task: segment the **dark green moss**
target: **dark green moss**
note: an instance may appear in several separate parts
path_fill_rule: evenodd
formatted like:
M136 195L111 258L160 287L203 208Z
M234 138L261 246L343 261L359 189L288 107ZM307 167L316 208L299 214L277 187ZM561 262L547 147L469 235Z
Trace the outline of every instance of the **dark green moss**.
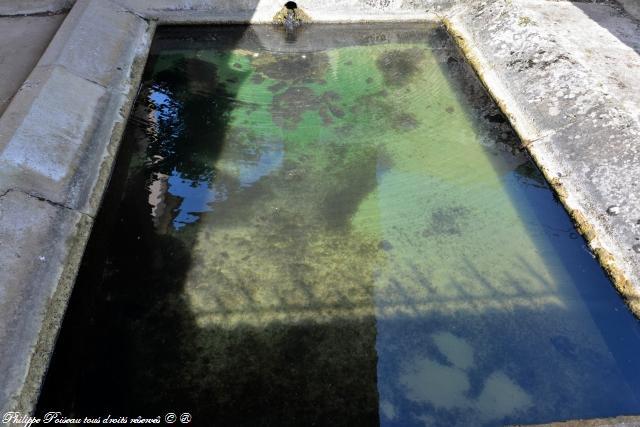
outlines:
M271 79L291 83L307 82L305 83L318 82L323 80L329 68L329 61L327 53L312 53L304 55L300 54L296 54L272 56L265 56L253 60L254 67L256 72L261 73Z
M407 49L398 49L383 52L376 61L376 65L382 74L386 85L394 87L400 87L409 83L412 79L421 69L420 65L426 57L424 50L417 48L411 48Z

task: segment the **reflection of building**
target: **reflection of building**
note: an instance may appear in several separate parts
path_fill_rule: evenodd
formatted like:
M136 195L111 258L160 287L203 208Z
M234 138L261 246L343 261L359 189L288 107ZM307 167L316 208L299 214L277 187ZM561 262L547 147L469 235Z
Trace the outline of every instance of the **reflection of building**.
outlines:
M160 173L153 173L152 180L148 187L149 193L148 202L151 207L151 215L154 227L158 233L165 234L171 224L172 217L171 213L179 203L179 199L173 196L168 193L168 175ZM139 125L130 127L133 134L131 140L136 141L136 150L140 153L145 153L149 145L153 142L150 136L157 134L158 122L158 111L142 103L138 103L134 116ZM163 103L156 99L160 94L149 89L147 94L141 94L141 99L150 99L157 106Z
M148 188L149 191L148 202L151 207L151 213L153 224L158 234L165 234L172 226L173 218L173 214L181 202L181 198L173 195L169 193L169 176L161 173L154 173L152 181Z

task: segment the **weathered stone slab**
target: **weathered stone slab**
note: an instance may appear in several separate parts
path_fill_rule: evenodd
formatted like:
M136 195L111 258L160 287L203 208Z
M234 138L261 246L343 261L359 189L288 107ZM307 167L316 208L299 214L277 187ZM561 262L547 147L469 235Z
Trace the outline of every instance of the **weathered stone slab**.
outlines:
M66 14L60 14L51 16L4 17L0 18L0 77L0 115L4 112L11 99L31 72L62 22Z
M40 61L38 66L47 66L56 65L64 67L75 75L106 87L112 87L119 82L127 75L133 61L138 40L142 38L148 27L144 20L123 8L116 5L107 0L79 0L71 11Z
M106 91L103 87L76 76L60 67L38 68L16 96L10 106L0 120L0 192L10 189L17 189L69 207L78 207L81 194L89 189L76 178L76 170L81 166L80 157L82 150L89 150L99 114L104 107Z
M281 0L242 0L232 1L198 0L112 0L142 15L168 23L246 22L259 23L269 23L286 2ZM415 20L433 18L433 13L443 10L455 2L448 0L338 0L334 1L314 0L302 0L295 3L311 16L314 22L346 22Z
M119 141L119 129L125 125L128 104L132 103L136 88L131 85L131 73L135 74L144 65L135 63L146 56L152 32L148 23L142 19L105 0L80 0L69 15L39 64L0 119L0 190L19 189L25 192L91 215L96 214Z
M499 80L503 82L512 98L511 104L517 105L528 118L537 134L527 136L534 139L570 124L579 116L590 113L594 106L594 101L602 101L607 98L604 92L594 91L595 83L589 71L575 60L571 52L566 50L550 32L541 30L540 26L530 20L526 12L514 2L499 1L474 2L450 18L457 26L466 32L465 41L470 49L476 50L481 57L486 58L485 68L499 74Z
M10 191L0 196L0 293L0 379L0 413L18 408L30 408L35 401L48 362L52 347L85 245L91 222L89 218L79 213L34 198L17 191Z
M529 0L523 11L531 26L542 26L552 32L555 40L566 52L571 52L572 60L578 63L591 74L597 77L597 82L593 81L595 90L602 91L615 101L615 105L622 107L640 123L640 92L633 89L640 87L640 23L631 17L615 2L582 2L576 3L556 2L551 5L547 1ZM586 31L576 31L583 28Z
M71 8L76 0L3 0L0 4L0 15L9 15L7 16L18 15L46 14L59 13L65 11Z

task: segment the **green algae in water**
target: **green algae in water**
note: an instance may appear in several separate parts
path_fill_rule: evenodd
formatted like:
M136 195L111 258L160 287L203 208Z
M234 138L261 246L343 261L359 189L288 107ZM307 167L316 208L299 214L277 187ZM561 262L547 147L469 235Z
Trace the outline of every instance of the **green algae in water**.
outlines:
M446 34L437 27L404 24L401 30L388 26L315 26L304 28L294 43L273 27L221 27L214 29L165 29L157 38L128 137L133 153L106 260L80 277L99 277L96 329L90 331L94 370L67 385L74 404L52 400L54 385L47 385L41 406L67 405L80 413L107 407L128 413L163 411L170 407L192 412L197 425L302 425L335 423L349 425L497 425L620 415L639 411L640 364L634 355L640 348L639 330L530 160L518 150L515 135L454 50ZM104 341L118 346L118 368L108 368ZM56 360L75 354L62 346Z

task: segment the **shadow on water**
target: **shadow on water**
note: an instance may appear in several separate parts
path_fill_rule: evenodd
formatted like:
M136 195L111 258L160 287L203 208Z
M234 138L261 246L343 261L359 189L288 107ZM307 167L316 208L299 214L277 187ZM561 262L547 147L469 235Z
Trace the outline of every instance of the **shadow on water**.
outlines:
M525 230L548 260L560 260L568 281L565 285L575 290L575 294L565 296L570 306L560 308L549 305L539 312L521 307L511 314L489 311L480 319L466 318L464 324L456 325L456 320L449 317L447 329L461 330L477 322L490 331L500 331L501 326L516 319L535 330L536 326L552 322L565 322L583 303L588 315L583 321L593 323L614 361L613 365L587 348L581 348L580 338L560 335L546 337L539 344L540 356L521 352L526 346L493 335L491 345L502 349L505 365L508 360L523 360L544 357L547 364L559 363L553 359L565 359L566 367L558 370L552 392L572 398L551 408L538 407L535 422L550 422L577 418L604 417L637 414L640 406L640 366L635 355L640 338L640 324L628 309L589 249L587 243L578 233L562 205L553 193L542 174L520 145L520 141L507 121L476 78L470 78L474 73L454 47L437 51L440 56L438 64L459 99L459 103L480 134L492 135L495 142L488 145L485 154L499 175L504 173L495 150L508 150L523 158L523 163L501 179L504 191L508 194L522 221L528 225ZM572 391L573 383L563 383L563 373L571 370L584 373L582 387L589 383L596 387L600 387L615 377L619 378L609 392L580 395ZM549 295L562 292L540 274L529 260L520 256L512 267L514 272L525 271L545 288ZM466 268L486 290L487 298L499 301L505 298L504 292L499 290L466 260ZM539 372L529 372L530 375L518 375L517 380L526 389L542 389L540 382L550 380ZM513 276L509 298L530 298L543 297L523 288ZM519 423L530 421L516 417L503 419L503 422ZM586 13L592 10L592 6L577 4ZM578 413L571 406L584 408ZM436 31L433 38L442 39ZM596 378L587 381L587 374ZM399 330L408 328L400 323Z
M168 412L190 412L196 425L324 425L377 425L375 322L373 317L316 322L312 319L289 324L285 322L227 328L198 324L184 293L185 278L193 264L192 249L196 239L199 219L192 206L180 206L186 200L165 190L172 180L175 188L187 195L190 188L211 195L213 182L227 179L214 167L229 140L236 143L237 136L229 134L227 125L236 102L236 92L246 77L238 63L229 63L222 67L192 56L178 59L169 67L158 65L159 53L153 47L134 115L130 121L106 199L99 214L68 309L36 412L60 411L68 417L97 416L163 416ZM224 26L210 42L217 49L232 49L241 38L250 36L244 26ZM156 186L163 186L163 204L152 204ZM152 210L186 211L185 215ZM140 165L139 152L146 153L146 160ZM227 182L229 188L243 183ZM224 200L218 207L225 210Z

